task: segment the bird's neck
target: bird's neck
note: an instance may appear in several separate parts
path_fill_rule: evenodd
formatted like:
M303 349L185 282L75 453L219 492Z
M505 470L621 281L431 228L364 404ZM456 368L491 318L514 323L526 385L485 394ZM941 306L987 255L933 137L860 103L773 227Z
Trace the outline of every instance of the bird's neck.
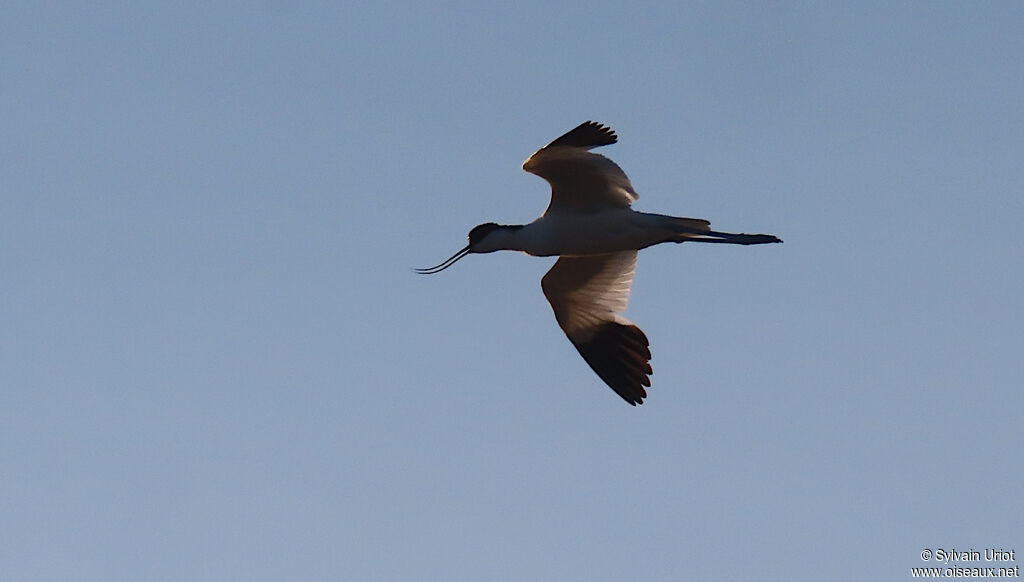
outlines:
M521 234L525 225L500 225L499 228L490 233L479 245L475 252L486 253L504 250L523 250L522 245Z

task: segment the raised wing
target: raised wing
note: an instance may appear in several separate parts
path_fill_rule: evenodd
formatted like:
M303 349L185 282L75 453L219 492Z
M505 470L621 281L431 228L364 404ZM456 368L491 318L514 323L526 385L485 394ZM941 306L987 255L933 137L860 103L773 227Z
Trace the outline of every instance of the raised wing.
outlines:
M523 165L523 169L545 179L552 187L551 201L545 213L562 211L575 212L587 212L608 208L628 208L638 197L627 176L617 164L602 155L591 153L589 149L616 143L617 137L613 130L599 123L587 121L553 141L532 155Z
M584 359L603 381L631 405L641 404L646 396L645 387L649 387L651 373L649 343L644 333L619 313L626 309L637 256L636 250L610 254L578 257L561 257L542 279L542 288L553 310L559 325Z

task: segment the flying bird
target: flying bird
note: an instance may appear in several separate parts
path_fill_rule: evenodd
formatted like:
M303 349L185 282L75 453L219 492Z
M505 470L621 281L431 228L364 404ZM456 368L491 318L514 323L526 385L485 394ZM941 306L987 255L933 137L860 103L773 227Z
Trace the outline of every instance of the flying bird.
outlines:
M662 243L698 242L749 245L783 242L774 235L716 232L707 220L638 212L630 206L639 197L627 176L616 163L590 149L616 143L618 138L611 128L588 120L532 154L523 164L523 169L546 180L551 185L551 201L541 217L526 225L479 224L468 233L468 244L440 265L415 270L422 274L440 273L468 254L513 250L540 257L559 256L553 267L542 278L541 285L558 324L586 362L608 386L632 406L643 403L652 372L648 337L622 314L627 306L638 250Z

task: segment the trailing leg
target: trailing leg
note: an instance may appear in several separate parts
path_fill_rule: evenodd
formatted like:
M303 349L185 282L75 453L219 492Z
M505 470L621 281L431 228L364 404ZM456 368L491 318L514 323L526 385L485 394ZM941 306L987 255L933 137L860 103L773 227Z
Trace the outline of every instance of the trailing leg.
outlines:
M735 244L744 245L751 245L773 243L780 243L784 241L773 235L763 234L729 233L708 230L706 231L684 232L678 234L672 241L678 243L691 241L695 242Z

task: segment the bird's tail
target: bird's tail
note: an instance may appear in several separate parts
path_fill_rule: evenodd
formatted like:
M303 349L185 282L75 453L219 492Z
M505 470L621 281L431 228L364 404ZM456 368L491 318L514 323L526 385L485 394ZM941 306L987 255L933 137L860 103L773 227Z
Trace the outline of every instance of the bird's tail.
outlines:
M675 217L665 217L669 219L672 227L682 233L689 233L693 234L710 231L710 221L703 219Z

